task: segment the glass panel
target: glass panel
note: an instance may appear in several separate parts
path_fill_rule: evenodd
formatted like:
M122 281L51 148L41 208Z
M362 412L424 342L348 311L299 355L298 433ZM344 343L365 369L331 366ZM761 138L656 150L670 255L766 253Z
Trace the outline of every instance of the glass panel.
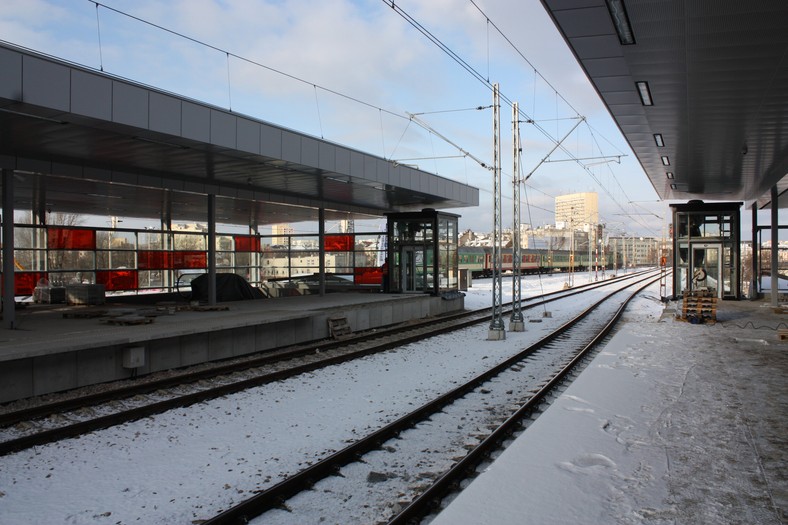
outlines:
M220 268L226 268L234 266L234 252L217 251L216 256L216 262L217 270Z
M82 270L92 270L94 267L94 251L60 250L51 250L48 255L48 268L51 270L73 270L77 269Z
M235 252L256 252L260 251L261 244L259 237L250 235L246 236L238 235L234 237L235 247Z
M106 291L127 290L137 290L137 272L133 270L121 270L117 271L96 271L96 282L99 284L104 284Z
M64 228L50 227L48 230L48 249L64 250L68 249L73 250L92 250L96 248L96 232L93 230Z
M15 295L32 295L36 286L38 285L39 281L46 280L47 278L47 274L43 272L14 272L14 291Z
M324 242L325 251L329 252L338 251L352 251L354 246L353 242L354 240L352 235L341 235L334 234L330 235L325 235Z
M46 257L46 251L42 250L14 250L14 264L17 271L36 271L45 269Z
M201 233L191 234L181 233L173 234L174 250L207 250L207 237Z
M30 248L42 248L45 246L42 235L45 233L45 230L38 228L15 226L14 231L14 238L15 248L21 249Z
M124 251L113 250L109 251L96 251L96 268L105 269L115 269L134 268L136 267L134 251Z
M207 268L207 254L204 252L199 252L193 251L191 252L185 251L172 252L173 269L203 269Z
M138 251L138 269L168 269L172 268L172 253L164 251Z

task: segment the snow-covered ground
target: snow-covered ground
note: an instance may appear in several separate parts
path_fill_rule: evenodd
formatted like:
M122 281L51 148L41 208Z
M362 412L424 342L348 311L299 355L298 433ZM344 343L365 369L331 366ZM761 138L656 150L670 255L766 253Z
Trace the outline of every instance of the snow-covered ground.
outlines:
M568 311L561 310L522 333L507 333L506 341L487 341L487 326L483 324L459 333L326 369L191 407L0 458L0 524L86 523L188 523L205 518L346 445L350 441L386 423L487 367L489 361L503 358L564 319ZM558 487L575 487L564 496L577 499L578 505L562 505L571 511L565 523L606 523L595 517L622 519L632 510L642 512L633 522L663 517L679 524L674 505L663 506L670 492L665 477L667 444L659 440L677 419L663 409L664 401L680 399L683 377L696 366L680 348L653 353L665 345L679 347L683 338L714 327L657 323L662 307L653 288L648 298L640 300L627 317L638 327L615 353L606 351L594 364L595 376L580 396L569 391L537 423L553 412L571 416L544 431L524 434L533 437L526 448L538 450L538 456L556 460L535 473L539 481L529 484L528 492L558 492ZM522 293L527 297L564 287L565 275L525 278ZM466 296L467 308L490 306L491 281L478 279ZM544 493L527 513L544 517L533 523L556 523ZM586 452L567 437L574 435L589 440ZM585 508L595 494L603 494L601 508ZM511 298L511 280L505 277L502 289L505 302ZM575 274L576 286L590 281L589 274ZM487 523L515 523L502 516ZM449 509L442 523L453 523ZM596 442L612 441L606 449ZM515 474L525 480L527 469ZM654 452L641 459L641 450ZM483 523L482 518L463 523ZM492 499L485 492L480 501Z
M717 325L693 325L659 317L664 309L654 294L641 297L628 309L627 322L590 365L549 408L433 521L433 525L536 524L785 524L788 507L788 476L785 468L788 425L786 421L788 354L774 331L786 325L770 311L747 303L725 303Z

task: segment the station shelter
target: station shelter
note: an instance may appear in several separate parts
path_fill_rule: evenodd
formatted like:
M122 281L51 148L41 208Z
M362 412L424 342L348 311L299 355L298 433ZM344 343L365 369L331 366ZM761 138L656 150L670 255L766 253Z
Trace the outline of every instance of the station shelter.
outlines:
M436 296L457 291L459 285L458 252L458 215L437 211L433 209L425 209L419 212L387 213L388 248L387 269L388 291L398 293L428 293Z
M673 248L673 296L680 296L686 291L707 290L720 299L740 299L741 291L740 234L740 212L741 202L706 203L697 199L684 204L671 204L672 214Z

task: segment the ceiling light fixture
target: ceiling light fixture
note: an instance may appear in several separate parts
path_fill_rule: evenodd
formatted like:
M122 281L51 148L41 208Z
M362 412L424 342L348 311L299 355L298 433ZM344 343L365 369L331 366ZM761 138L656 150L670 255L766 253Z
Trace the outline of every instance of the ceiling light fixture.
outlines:
M674 173L672 172L666 172L666 177L671 180L675 179L674 178Z
M655 141L658 147L664 147L664 142L662 134L658 133L657 132L654 136Z
M670 165L670 161L668 156L662 156L661 159L663 165L668 166Z
M630 45L635 44L635 39L623 0L606 0L607 6L620 41L621 45Z
M671 182L670 187L672 190L676 190L677 189L677 185L674 183L672 183Z
M641 99L643 106L653 106L653 101L648 82L644 81L636 81L635 84Z

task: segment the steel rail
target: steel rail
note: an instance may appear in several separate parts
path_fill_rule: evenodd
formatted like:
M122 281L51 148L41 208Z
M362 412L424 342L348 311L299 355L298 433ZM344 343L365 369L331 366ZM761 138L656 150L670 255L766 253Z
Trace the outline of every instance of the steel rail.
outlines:
M425 516L437 505L438 501L462 480L468 477L468 473L472 473L477 466L487 459L492 451L500 447L502 442L521 426L523 420L536 410L541 403L588 354L594 348L606 337L617 323L630 301L647 287L655 283L659 279L653 279L635 290L622 304L604 328L568 363L521 407L465 456L456 463L398 514L389 521L387 525L404 525L414 523Z
M460 312L405 325L399 324L368 331L340 340L321 340L295 346L283 347L266 351L264 355L256 357L235 357L230 359L242 361L225 364L219 364L206 369L190 371L151 381L147 381L123 386L72 398L59 400L5 413L0 413L0 429L18 423L69 411L144 394L216 377L312 354L318 349L325 351L416 329L438 322L489 314L491 307L485 308ZM585 284L569 290L559 290L536 296L528 300L568 294L576 290L584 291L639 274L635 273L605 281ZM531 308L545 303L536 301L525 308Z
M355 461L368 452L378 449L384 442L399 435L403 431L412 427L452 402L464 396L479 386L546 345L551 343L593 312L598 306L622 290L616 290L587 308L582 312L533 344L463 384L440 396L339 451L334 453L292 476L203 522L203 525L227 525L244 524L267 511L281 506L288 499L312 486L321 479L337 473L342 466Z

